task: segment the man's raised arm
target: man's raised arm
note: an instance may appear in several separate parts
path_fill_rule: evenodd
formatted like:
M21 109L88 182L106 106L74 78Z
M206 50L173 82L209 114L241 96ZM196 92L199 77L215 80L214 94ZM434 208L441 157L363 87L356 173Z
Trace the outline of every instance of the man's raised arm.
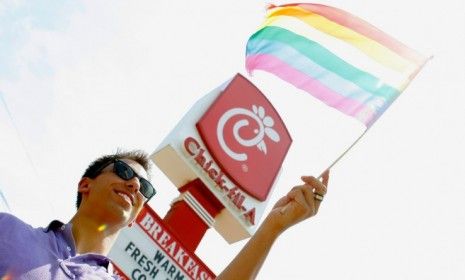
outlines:
M220 280L254 279L257 275L273 244L280 234L297 223L313 216L317 213L322 199L326 193L329 176L329 170L322 175L322 182L311 176L304 176L301 178L304 183L303 185L296 186L285 196L278 200L262 224L240 252L217 278Z

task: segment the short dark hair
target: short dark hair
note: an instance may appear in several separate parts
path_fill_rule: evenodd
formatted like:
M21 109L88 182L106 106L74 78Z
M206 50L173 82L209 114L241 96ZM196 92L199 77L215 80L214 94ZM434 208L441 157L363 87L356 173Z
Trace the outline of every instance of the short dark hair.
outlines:
M137 150L125 151L118 149L115 154L105 155L100 157L93 161L87 168L81 178L87 177L93 179L97 177L102 169L103 168L108 165L115 160L129 159L134 161L141 165L147 172L150 170L151 166L149 158L147 153L141 150ZM79 191L77 194L76 207L79 208L82 200L82 195Z

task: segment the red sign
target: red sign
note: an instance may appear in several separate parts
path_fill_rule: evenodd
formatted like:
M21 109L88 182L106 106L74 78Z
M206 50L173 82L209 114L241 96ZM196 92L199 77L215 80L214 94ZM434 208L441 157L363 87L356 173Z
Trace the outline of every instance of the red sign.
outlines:
M280 116L265 96L249 81L241 75L237 74L202 117L197 124L197 128L210 153L227 176L244 191L253 197L261 201L265 201L291 144L292 140Z

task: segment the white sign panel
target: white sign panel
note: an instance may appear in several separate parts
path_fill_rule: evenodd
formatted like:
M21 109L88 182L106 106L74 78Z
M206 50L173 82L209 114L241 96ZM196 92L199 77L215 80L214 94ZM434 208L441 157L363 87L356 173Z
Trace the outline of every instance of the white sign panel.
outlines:
M115 244L109 254L114 264L116 272L124 279L145 280L151 279L162 280L212 280L216 277L211 271L194 253L190 252L182 245L181 241L176 239L172 232L164 226L163 222L157 214L146 205L137 218L135 223L132 227L124 229L120 234Z

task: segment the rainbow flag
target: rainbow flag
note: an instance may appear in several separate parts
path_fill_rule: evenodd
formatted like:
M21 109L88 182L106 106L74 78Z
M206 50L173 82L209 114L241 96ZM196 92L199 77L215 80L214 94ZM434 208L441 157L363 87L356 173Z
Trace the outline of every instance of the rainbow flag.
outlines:
M365 21L340 9L318 4L297 3L279 6L270 6L265 22L259 30L249 38L246 50L246 68L250 75L255 69L269 72L316 97L328 105L358 120L369 128L402 92L428 59Z

